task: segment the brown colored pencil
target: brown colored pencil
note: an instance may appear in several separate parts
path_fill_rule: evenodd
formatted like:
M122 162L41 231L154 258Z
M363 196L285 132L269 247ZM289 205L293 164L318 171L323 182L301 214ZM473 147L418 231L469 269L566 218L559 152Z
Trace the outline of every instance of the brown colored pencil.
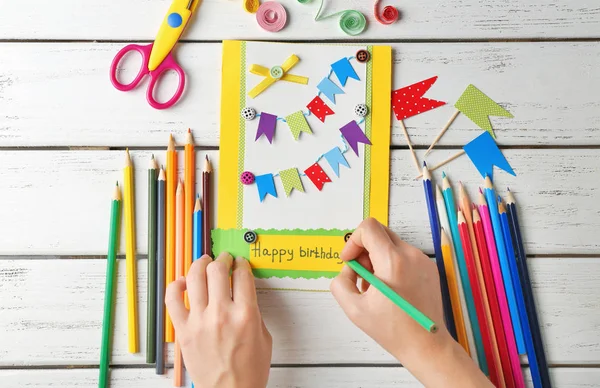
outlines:
M205 161L204 168L202 175L202 180L203 184L202 191L202 198L203 202L202 206L203 210L203 254L212 255L211 233L212 225L212 166L207 154Z

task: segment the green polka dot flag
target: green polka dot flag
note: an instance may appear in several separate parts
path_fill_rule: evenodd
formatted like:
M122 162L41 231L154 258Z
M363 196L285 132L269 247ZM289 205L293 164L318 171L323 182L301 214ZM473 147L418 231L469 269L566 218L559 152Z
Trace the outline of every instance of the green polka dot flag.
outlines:
M487 131L495 138L494 132L488 116L501 116L510 118L514 118L512 114L503 108L482 92L473 85L469 85L455 104L455 107L468 117L482 129Z
M303 185L298 172L298 168L289 168L291 169L284 170L279 172L280 177L287 197L289 197L293 189L295 189L301 192L305 192L304 191Z
M298 140L301 132L305 132L311 134L312 134L311 128L310 128L306 119L302 111L298 111L289 115L285 119L296 141Z

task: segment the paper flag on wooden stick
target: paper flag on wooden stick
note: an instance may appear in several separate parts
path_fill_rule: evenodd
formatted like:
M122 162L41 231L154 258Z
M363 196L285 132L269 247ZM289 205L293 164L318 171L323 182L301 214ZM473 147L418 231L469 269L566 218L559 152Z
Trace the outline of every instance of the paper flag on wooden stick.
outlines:
M423 96L436 81L438 76L433 77L396 90L392 92L392 108L397 119L399 120L403 120L409 117L419 114L446 104L446 102L424 98Z
M262 202L268 193L274 197L277 197L277 192L274 183L273 175L269 173L269 174L260 175L255 177L255 181L257 185L260 201Z
M326 116L334 114L334 111L330 109L320 97L316 96L307 106L311 113L315 115L320 121L324 123Z
M358 148L358 142L370 145L372 144L357 123L353 120L341 128L339 129L344 137L357 156L359 155Z
M516 177L516 174L498 147L490 133L485 132L476 138L463 147L464 150L471 160L479 172L483 177L488 176L493 177L493 166L496 166Z
M277 116L268 113L262 112L260 118L256 135L255 141L259 139L263 135L265 135L270 143L272 143L276 127L277 120Z
M314 163L314 164L305 170L304 172L308 178L312 181L319 191L321 191L325 183L331 182L331 180L322 168L318 163Z
M503 108L471 84L467 88L455 104L455 107L468 117L481 128L489 132L491 136L495 138L494 132L488 116L501 116L510 118L514 118L512 114Z
M338 147L337 146L323 155L333 170L336 176L340 176L339 170L339 166L342 165L350 169L350 167L347 161Z
M279 172L280 177L287 197L289 197L293 189L295 189L301 192L304 192L303 184L302 184L297 168L289 168L291 169L284 170Z
M295 140L298 140L301 132L305 132L311 134L312 132L310 127L302 111L298 111L289 115L285 119L292 133Z
M335 94L344 94L344 91L338 86L328 78L326 77L316 86L322 94L323 93L331 102L335 104Z
M345 86L348 78L350 78L361 81L353 67L347 58L343 58L338 61L332 64L331 67L336 76L340 82L341 86Z

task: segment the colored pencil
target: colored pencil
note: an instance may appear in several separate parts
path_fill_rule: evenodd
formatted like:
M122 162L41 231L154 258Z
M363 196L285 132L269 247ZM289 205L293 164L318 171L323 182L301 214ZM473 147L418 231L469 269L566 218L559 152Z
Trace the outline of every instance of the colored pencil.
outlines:
M179 180L176 192L176 277L177 279L184 276L184 261L185 229L185 198L184 185L181 180ZM183 363L181 350L179 342L177 339L177 333L175 333L174 367L174 387L181 387L183 378Z
M195 261L201 257L203 253L202 252L202 207L201 202L199 194L196 199L194 210L193 219L193 261Z
M522 290L525 298L525 302L535 349L541 378L543 387L552 387L544 349L534 296L531 285L527 263L527 259L524 248L523 239L521 234L518 215L516 206L516 202L512 193L509 188L507 196L507 211L514 243Z
M212 227L212 166L207 154L205 161L202 177L202 181L203 185L202 190L203 223L203 254L212 255L211 231Z
M107 258L107 267L105 289L104 312L103 318L101 350L99 374L99 388L105 388L109 386L109 367L111 351L112 329L113 322L115 278L116 274L115 268L118 245L119 229L120 223L121 195L119 187L117 182L114 191L113 198L111 204L111 210L109 236L109 244Z
M170 135L167 151L166 189L166 280L165 287L175 280L175 257L176 253L175 232L176 227L175 212L175 203L176 187L178 178L177 171L177 153L172 135ZM174 329L168 311L165 314L165 341L171 344L174 340Z
M133 166L130 155L127 149L124 172L124 199L123 203L125 218L126 240L126 273L128 316L128 348L130 353L136 353L139 351L138 330L137 293L136 247L135 218L135 201L133 171Z
M147 305L147 328L146 363L155 363L156 357L156 345L155 341L156 337L156 231L156 218L157 204L156 200L157 172L157 165L153 154L148 171L148 260Z
M468 227L463 213L460 209L457 216L459 232L470 282L472 287L473 299L477 316L479 322L484 354L488 367L490 380L497 388L498 384L498 373L496 369L495 364L492 347L491 337L485 313L482 292L479 283L478 275L470 239Z
M499 196L498 203L499 214L503 232L509 266L511 273L520 320L523 331L523 335L533 384L535 388L542 388L542 383L537 358L527 314L526 307L521 284L511 235L509 222L505 207Z
M520 361L513 329L502 272L499 261L496 242L491 219L488 205L482 192L480 192L479 199L479 214L481 217L481 221L485 235L485 239L489 256L489 260L493 276L496 293L500 310L507 349L510 362L514 386L519 388L524 386L524 381L520 365ZM506 375L507 383L508 387L508 379Z
M484 183L484 193L487 202L495 238L499 262L501 267L505 290L507 298L515 338L519 354L525 354L525 348L522 329L520 321L515 292L507 256L506 247L502 230L502 226L499 215L496 195L489 176L486 176Z
M166 199L166 175L164 169L160 168L157 184L157 287L156 310L156 374L160 375L164 374L165 355L165 305L164 301L165 297L165 253L166 233L165 229L166 225L166 215L165 211Z
M441 228L446 231L451 250L452 268L460 300L459 306L461 311L461 315L463 323L462 328L455 313L456 326L457 328L458 341L468 354L477 362L476 351L468 313L466 305L465 296L459 271L453 244L454 244L450 230L450 226L445 203L440 187L436 184L436 200L439 219ZM448 277L450 268L446 265Z
M443 260L445 267L447 278L449 291L453 310L453 314L457 331L458 341L468 354L470 353L467 339L462 311L460 295L457 280L456 271L453 260L453 250L448 236L446 231L442 226L441 231L441 245Z
M405 312L421 326L430 332L434 333L438 331L436 324L429 318L403 298L391 288L372 273L355 260L345 263L360 276L384 295Z
M512 372L511 359L506 340L503 324L503 318L501 311L494 281L494 277L487 246L483 224L476 206L473 204L473 226L475 234L475 238L483 274L486 285L486 289L493 323L496 340L500 356L502 375L507 388L511 388L515 387L514 377Z
M437 268L439 273L441 294L442 298L445 322L447 328L452 337L457 340L456 328L452 312L453 310L448 287L446 270L445 269L441 247L440 229L437 211L433 192L432 179L426 164L424 161L423 166L423 184L428 212Z
M497 381L496 387L501 388L506 387L503 374L500 355L493 322L487 288L484 277L474 230L473 223L473 217L472 204L466 191L464 186L461 181L459 184L459 201L460 207L464 214L466 221L474 260L484 309L485 317L490 335L490 339L492 350L494 367L496 371ZM491 368L489 360L487 365L490 369L490 377L491 375Z
M193 211L195 200L195 189L196 185L195 180L195 159L194 140L190 129L188 129L187 140L184 150L185 162L184 181L185 203L185 218L184 233L185 237L184 250L184 275L187 275L193 259L193 242L192 238L193 230ZM189 308L188 296L186 291L184 298L185 298L185 305Z
M487 375L489 375L480 326L474 300L473 291L467 268L465 256L462 246L458 227L456 206L452 188L447 175L443 172L443 194L452 234L452 238L460 275L465 296L466 304L468 313L477 356L477 361L481 370Z

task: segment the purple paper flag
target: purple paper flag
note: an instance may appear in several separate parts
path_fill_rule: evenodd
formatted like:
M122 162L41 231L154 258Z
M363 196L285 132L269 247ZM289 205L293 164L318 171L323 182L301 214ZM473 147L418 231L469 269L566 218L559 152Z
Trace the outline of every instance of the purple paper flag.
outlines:
M277 120L277 116L267 113L263 112L260 114L260 118L256 135L255 141L259 139L263 135L265 135L271 145L273 139L276 127Z
M353 120L341 128L339 129L344 137L357 156L359 156L358 147L358 142L370 145L372 144L359 126L356 121Z

